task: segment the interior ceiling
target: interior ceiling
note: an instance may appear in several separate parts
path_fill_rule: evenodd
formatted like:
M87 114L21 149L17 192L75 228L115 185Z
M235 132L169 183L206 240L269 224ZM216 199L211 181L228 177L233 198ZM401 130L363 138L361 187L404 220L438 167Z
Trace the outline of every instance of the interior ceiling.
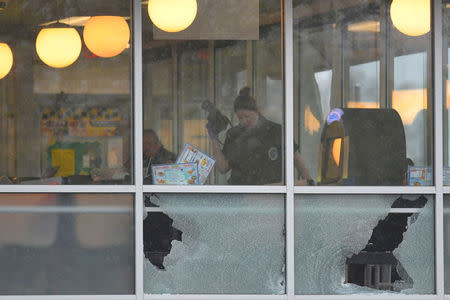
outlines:
M6 3L4 9L0 11L0 40L12 40L21 37L35 38L36 34L41 28L40 24L72 16L87 16L104 14L130 16L131 1L119 0L0 0L0 2ZM342 12L349 10L349 17L358 19L358 15L364 14L364 10L358 10L359 7L368 8L372 4L379 3L383 0L293 0L294 11L293 11L295 23L301 23L302 21L315 20L323 24L315 24L323 30L324 17L327 13L339 11ZM281 16L281 0L260 0L260 25L265 25L279 23ZM143 5L143 24L144 44L145 48L159 47L168 43L158 41L152 41L151 35L152 31L152 24L146 13L146 9ZM316 42L323 43L329 39L319 35ZM362 39L366 38L363 34L359 33L357 39ZM322 16L319 20L313 16ZM355 15L355 9L360 12ZM368 38L373 40L373 34ZM309 26L315 26L313 23Z
M113 15L130 16L131 7L129 1L91 0L1 0L0 2L5 2L6 4L3 10L0 10L0 33L4 35L14 33L36 32L40 30L39 24L73 16Z

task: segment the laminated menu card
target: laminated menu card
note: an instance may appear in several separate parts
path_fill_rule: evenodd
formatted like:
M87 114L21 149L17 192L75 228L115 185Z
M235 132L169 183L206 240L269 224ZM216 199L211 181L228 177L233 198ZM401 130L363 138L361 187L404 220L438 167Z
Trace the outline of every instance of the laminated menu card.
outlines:
M201 151L194 146L189 143L185 143L183 149L177 159L177 163L198 163L199 184L204 184L206 181L215 163L214 159Z
M170 164L154 165L152 167L153 180L153 184L162 185L193 185L198 184L199 180L197 164L195 163L178 163L174 164Z
M408 185L411 186L428 186L432 185L433 181L433 177L432 168L430 167L412 166L408 166Z

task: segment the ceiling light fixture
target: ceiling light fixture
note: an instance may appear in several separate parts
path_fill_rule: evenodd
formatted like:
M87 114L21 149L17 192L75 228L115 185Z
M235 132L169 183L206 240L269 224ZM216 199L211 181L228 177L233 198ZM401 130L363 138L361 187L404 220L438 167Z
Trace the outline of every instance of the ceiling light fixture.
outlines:
M93 53L98 56L107 58L117 56L127 48L130 38L130 29L124 17L118 16L97 16L89 18L84 28L83 35L84 41L88 49Z
M13 55L11 50L8 44L4 43L0 43L0 79L4 78L10 71L12 67L13 63Z
M49 66L55 68L63 68L71 65L77 60L81 52L82 42L77 30L71 27L51 27L49 28L43 28L39 33L36 39L36 51L40 59Z
M401 32L406 35L411 36L420 36L425 34L430 31L430 0L393 0L391 4L390 10L390 14L393 25Z
M167 32L178 32L184 30L192 24L197 14L197 0L148 0L148 14L154 25L160 29Z

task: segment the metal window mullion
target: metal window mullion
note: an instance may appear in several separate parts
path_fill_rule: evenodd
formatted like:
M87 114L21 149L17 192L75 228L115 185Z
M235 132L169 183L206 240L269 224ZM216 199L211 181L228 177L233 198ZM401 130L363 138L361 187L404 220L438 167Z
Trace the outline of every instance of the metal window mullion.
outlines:
M295 300L437 300L437 295L416 295L394 294L383 293L385 294L378 293L380 294L363 295L365 294L340 295L301 295L296 296Z
M105 185L100 186L92 185L1 185L1 193L78 193L76 194L85 193L135 193L135 185L113 185L109 186Z
M171 97L173 112L173 133L172 137L173 143L172 150L177 152L180 147L179 136L179 115L180 110L179 103L179 87L178 72L179 68L178 59L178 51L177 44L173 44L175 45L171 45L171 64L172 68L171 69L172 78L171 85Z
M137 296L133 295L30 295L18 296L9 295L5 296L0 296L0 300L135 300Z
M294 188L294 193L297 194L435 194L436 190L436 187L432 186L415 187L411 186L298 186Z
M379 94L379 100L380 108L386 108L391 107L387 100L388 80L388 68L387 57L389 57L389 53L390 51L387 37L389 32L388 19L388 3L383 1L380 5L380 32L383 34L380 34L380 46L381 54L379 58L380 66L379 75L380 85L378 90Z
M178 295L162 294L164 295L156 294L149 294L145 295L145 300L287 300L287 295L235 295L205 294L201 294L195 295L196 294L181 295L183 294Z
M286 212L285 216L286 228L286 292L288 300L294 300L295 296L295 267L294 258L295 254L294 227L294 155L294 114L293 110L294 104L294 73L293 68L294 64L293 57L293 5L292 0L284 0L284 7L282 0L282 5L284 20L282 20L284 27L284 66L285 122L285 171L286 195L285 199L286 203Z
M135 285L136 300L144 300L143 273L143 198L143 148L142 144L143 134L143 99L142 68L142 5L140 0L133 0L133 34L134 44L133 67L134 109L134 159L134 163L135 197Z
M247 193L266 194L282 194L286 193L286 186L239 186L217 185L145 185L142 190L146 193L209 193L213 194L236 193L243 194Z
M434 172L435 176L434 181L436 190L435 199L435 240L436 292L438 300L444 300L445 296L444 281L444 237L443 194L443 119L442 110L443 106L442 61L443 52L442 43L442 0L435 0L431 3L432 11L431 16L432 21L433 53L433 84L434 106Z

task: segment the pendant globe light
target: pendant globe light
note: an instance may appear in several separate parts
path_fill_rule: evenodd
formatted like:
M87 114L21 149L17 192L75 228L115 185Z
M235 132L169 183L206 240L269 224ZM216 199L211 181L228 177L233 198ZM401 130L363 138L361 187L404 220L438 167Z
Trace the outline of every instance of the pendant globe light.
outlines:
M49 66L55 68L64 68L69 66L77 60L81 52L82 44L80 36L78 32L75 28L66 25L59 22L59 21L65 9L60 7L61 0L56 0L56 14L58 17L57 21L51 25L41 29L37 36L35 46L37 54L42 61Z
M8 44L4 43L0 43L0 79L4 78L10 71L12 67L13 63L13 55L11 50Z
M95 16L90 18L84 26L83 35L84 42L89 50L97 56L107 58L119 55L128 45L130 38L130 29L124 17L118 16Z
M195 19L197 12L197 0L148 0L148 14L154 25L160 29L167 32L178 32L183 30L190 26Z
M43 28L39 33L36 40L36 51L40 59L49 66L55 68L64 68L69 66L77 60L81 52L82 45L80 36L74 28L70 27L63 27L57 22L57 27Z
M390 14L393 25L401 32L406 35L411 36L420 36L425 34L430 31L430 0L393 0L391 4L390 10Z

